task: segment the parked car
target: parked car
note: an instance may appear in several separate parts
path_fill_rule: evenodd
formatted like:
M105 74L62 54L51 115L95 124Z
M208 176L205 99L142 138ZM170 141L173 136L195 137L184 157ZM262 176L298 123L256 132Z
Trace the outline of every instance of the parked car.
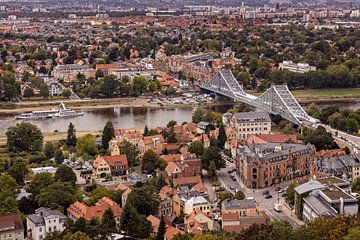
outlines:
M275 211L278 212L282 212L282 205L278 203L275 203L274 208Z
M282 187L276 187L275 190L276 191L278 192L281 188Z
M269 191L267 190L263 192L262 195L268 195L269 193Z
M230 187L229 185L230 190L234 191L236 189L234 187L230 185Z
M268 194L264 196L266 197L264 198L268 199L272 198L272 195L270 194Z

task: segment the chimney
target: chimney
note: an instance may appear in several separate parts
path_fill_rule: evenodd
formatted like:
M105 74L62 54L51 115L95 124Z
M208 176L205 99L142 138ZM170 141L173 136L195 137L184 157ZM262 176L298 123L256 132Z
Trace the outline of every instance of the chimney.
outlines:
M344 215L344 201L343 197L340 197L340 215Z

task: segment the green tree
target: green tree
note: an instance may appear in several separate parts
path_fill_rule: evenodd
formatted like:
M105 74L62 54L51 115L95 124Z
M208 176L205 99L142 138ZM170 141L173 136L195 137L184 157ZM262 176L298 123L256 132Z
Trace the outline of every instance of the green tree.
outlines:
M132 205L127 203L125 206L121 215L120 223L121 229L122 230L124 231L126 235L131 236L137 238L148 238L150 235L152 228L151 223L147 220L145 216L139 214L136 210Z
M91 238L86 234L82 232L78 231L79 232L72 233L68 233L61 239L66 240L91 240Z
M195 141L191 143L190 142L189 148L189 152L194 153L199 157L203 155L204 151L205 151L204 146L202 142L197 140L198 141Z
M35 199L37 203L41 206L47 207L53 209L58 209L63 212L69 207L69 205L76 201L78 198L76 194L76 190L71 183L60 182L56 182L44 188L38 195L37 195Z
M139 76L135 76L132 82L132 93L135 97L136 96L140 95L146 91L147 91L148 87L148 82L145 77Z
M127 158L129 167L133 167L136 166L139 161L140 152L138 148L139 147L137 147L131 143L127 141L124 141L124 145L120 147L120 152L121 154L125 154Z
M48 98L49 96L49 89L47 84L41 84L39 90L40 88L40 96L42 96L44 98Z
M35 94L34 95L34 90L31 88L27 88L24 90L23 97L29 98L34 96Z
M96 145L96 138L95 136L90 134L86 134L77 140L76 149L77 155L80 156L86 156L84 157L94 156L98 153L98 149Z
M174 120L170 120L167 125L167 129L168 128L174 127L177 123L178 122Z
M275 221L272 223L273 229L271 239L274 240L290 240L293 234L293 228L288 222L284 221Z
M71 147L75 147L76 145L77 140L76 137L76 131L74 125L70 122L69 126L68 127L66 143L67 146Z
M293 181L288 187L288 188L286 192L286 201L291 205L293 205L295 201L295 188L297 185L295 181Z
M245 199L245 194L240 190L238 190L235 194L235 199L241 200Z
M215 179L217 175L216 170L216 166L214 161L212 160L211 159L207 172L208 170L208 176L211 177L209 178L213 180Z
M163 240L164 238L165 232L166 234L166 229L167 229L163 215L161 215L160 222L159 224L157 233L156 240Z
M117 201L116 197L116 193L113 191L106 189L108 188L102 187L98 187L92 191L90 196L87 202L90 205L94 205L97 201L103 197L107 197L115 201Z
M159 197L157 193L156 188L150 185L144 185L144 186L136 188L134 188L127 198L127 205L128 203L136 209L138 213L147 216L151 214L155 214L160 202Z
M219 128L218 141L218 146L222 149L224 149L225 144L227 140L227 138L225 128L223 124L221 124Z
M211 161L215 161L214 162L216 166L216 169L220 170L219 169L225 166L225 162L222 157L218 148L210 146L211 147L207 148L201 158L202 164L204 168L204 169L208 169Z
M30 183L27 189L28 192L32 193L31 197L34 198L41 192L41 190L54 183L55 180L54 179L50 173L38 173L40 174L36 174L33 179Z
M21 185L24 184L24 179L26 175L28 172L27 164L24 162L16 162L16 163L12 165L8 171L9 174L15 179L17 183Z
M59 149L56 150L54 154L54 158L56 163L58 164L62 164L64 160L64 157L63 150L59 148Z
M54 177L55 179L55 180L63 182L69 182L74 185L75 185L77 179L76 175L72 169L72 168L69 167L65 165L61 164L57 169Z
M12 176L8 175L0 175L0 214L10 213L14 213L18 211L17 202L15 197L15 193L17 190L18 186L15 180Z
M350 228L347 235L343 237L343 240L359 240L360 236L360 226L355 227L351 228Z
M115 218L111 208L108 208L104 213L103 218L99 227L100 231L100 235L101 239L107 239L112 235L110 234L115 233L117 232L117 228Z
M62 96L66 98L70 98L70 97L72 94L71 90L69 89L64 89L61 94Z
M147 125L145 125L144 131L143 135L146 136L150 135L149 134L149 130Z
M112 122L108 121L105 126L103 130L102 137L102 145L104 149L108 149L109 147L109 141L113 138L115 137L115 133L114 128Z
M37 126L34 125L30 123L24 122L16 124L16 125L9 128L8 129L6 133L7 139L7 146L9 151L16 151L20 150L27 151L31 152L40 151L42 150L43 142L43 137L42 133Z
M44 153L47 159L50 159L54 157L55 148L52 142L46 142L45 146L44 147Z
M352 190L353 192L357 192L360 193L360 177L356 178L352 183Z
M315 146L317 150L330 149L338 148L337 144L335 143L331 133L328 133L324 127L320 126L315 129L316 130L309 129L307 128L303 130L303 136L305 144L309 143L314 145Z
M147 172L150 173L154 172L154 170L158 168L160 164L160 157L154 151L150 149L145 152L142 159L142 170Z

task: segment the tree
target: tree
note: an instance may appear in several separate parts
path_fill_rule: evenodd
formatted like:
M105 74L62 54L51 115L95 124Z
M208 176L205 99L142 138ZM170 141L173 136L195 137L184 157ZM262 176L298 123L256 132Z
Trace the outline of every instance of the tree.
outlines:
M215 165L216 165L216 169L220 170L219 169L225 166L225 163L222 157L218 148L210 146L211 147L207 148L201 158L202 164L204 168L204 169L208 169L210 165L210 161L214 161Z
M120 152L121 154L125 154L127 158L129 167L133 167L138 164L140 152L138 148L139 147L137 147L131 143L125 140L124 143L124 145L120 147Z
M142 160L142 170L147 172L150 173L154 172L154 170L158 168L160 164L160 158L153 150L149 149L144 154Z
M271 239L274 240L290 240L293 234L293 228L288 222L284 221L275 221L272 223L273 229Z
M240 190L238 190L235 194L235 199L241 200L245 199L245 194Z
M170 120L167 125L167 129L168 128L174 127L177 123L178 122L174 120Z
M61 164L57 169L54 177L55 179L55 180L63 182L69 182L74 185L75 185L77 179L76 175L72 169L72 168L69 167L65 165Z
M27 88L24 90L23 97L29 98L34 96L35 94L34 95L34 90L31 88Z
M76 131L73 124L72 125L71 121L68 127L67 137L66 141L66 145L70 147L75 147L76 145L77 140L76 137Z
M104 213L103 218L99 227L101 239L108 239L111 234L117 232L117 228L115 218L111 208L108 208Z
M357 192L360 193L360 177L356 178L352 183L352 187L351 187L353 192Z
M216 166L214 161L212 160L211 159L208 169L208 176L213 180L215 179L216 175Z
M95 136L90 134L87 134L78 139L76 146L77 155L80 156L88 157L90 156L94 156L98 153L98 149L96 145L96 138Z
M86 234L82 232L79 231L75 233L68 233L61 239L66 240L91 240L91 238Z
M148 185L143 185L145 186L134 188L132 191L129 195L127 199L127 205L128 203L136 209L138 213L147 216L151 214L155 214L160 202L159 197L155 188L155 187Z
M124 208L122 214L121 213L120 224L121 230L123 230L124 231L126 235L131 236L135 238L148 238L150 235L152 227L150 222L147 220L145 216L139 215L139 214L136 210L131 204L127 203Z
M204 151L205 151L204 146L202 142L197 140L197 141L192 142L189 146L189 152L194 153L199 157L203 155Z
M35 199L39 206L47 207L53 209L57 209L63 212L65 212L69 205L75 202L78 198L76 194L76 190L73 186L72 184L63 182L56 182L44 188L38 195L37 195Z
M49 88L47 84L41 84L40 87L40 96L42 96L44 98L48 98L49 96Z
M33 179L30 183L27 189L28 192L32 193L31 197L34 198L41 192L41 190L54 183L55 180L54 179L50 173L38 173L40 174L36 174Z
M120 201L119 199L115 199L117 198L116 193L115 191L108 190L107 188L103 187L98 187L92 191L90 196L87 202L90 205L94 205L97 201L103 197L107 197L117 202L121 202Z
M303 135L305 144L309 143L314 145L318 151L320 150L327 149L331 149L338 148L337 144L335 143L331 133L328 133L324 127L320 126L319 126L314 130L306 128L303 131Z
M145 77L141 76L135 76L132 82L132 94L135 96L141 95L143 93L147 90L148 86L148 82Z
M55 148L52 142L46 142L44 149L44 153L47 159L50 159L54 157Z
M108 121L105 126L103 130L102 137L102 145L104 149L108 149L109 147L109 141L113 138L115 137L115 133L113 125L110 121Z
M286 192L286 201L291 205L293 205L295 201L295 188L297 185L295 181L293 181L288 187L288 188Z
M62 164L64 160L64 157L63 150L59 148L59 149L56 150L54 156L55 162L58 164Z
M218 146L222 149L223 149L227 140L227 138L224 125L222 123L219 128L218 141Z
M147 125L145 125L143 136L148 136L149 134L149 130Z
M16 163L12 165L8 171L8 172L16 181L19 185L22 185L24 183L24 179L26 175L28 172L27 164L24 162L16 162Z
M160 222L158 228L156 240L163 240L164 238L165 232L166 234L166 229L167 229L163 215L161 215Z
M0 175L0 213L1 215L7 213L14 213L18 211L17 202L15 197L15 193L17 190L18 186L15 180L12 176L8 175Z
M360 236L360 227L358 226L356 227L350 228L347 235L343 237L343 240L358 240Z
M20 150L32 152L40 151L42 150L43 142L43 137L42 133L37 126L34 125L30 123L24 122L16 124L16 125L9 128L8 129L6 133L7 139L7 146L9 151L16 151Z
M72 96L72 91L69 89L64 89L61 94L62 96L66 98L70 98L71 94Z

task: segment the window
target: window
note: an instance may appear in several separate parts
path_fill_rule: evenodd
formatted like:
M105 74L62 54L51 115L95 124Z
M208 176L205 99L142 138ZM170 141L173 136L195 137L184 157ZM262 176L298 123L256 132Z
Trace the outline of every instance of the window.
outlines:
M42 227L40 227L39 230L39 232L42 232Z

